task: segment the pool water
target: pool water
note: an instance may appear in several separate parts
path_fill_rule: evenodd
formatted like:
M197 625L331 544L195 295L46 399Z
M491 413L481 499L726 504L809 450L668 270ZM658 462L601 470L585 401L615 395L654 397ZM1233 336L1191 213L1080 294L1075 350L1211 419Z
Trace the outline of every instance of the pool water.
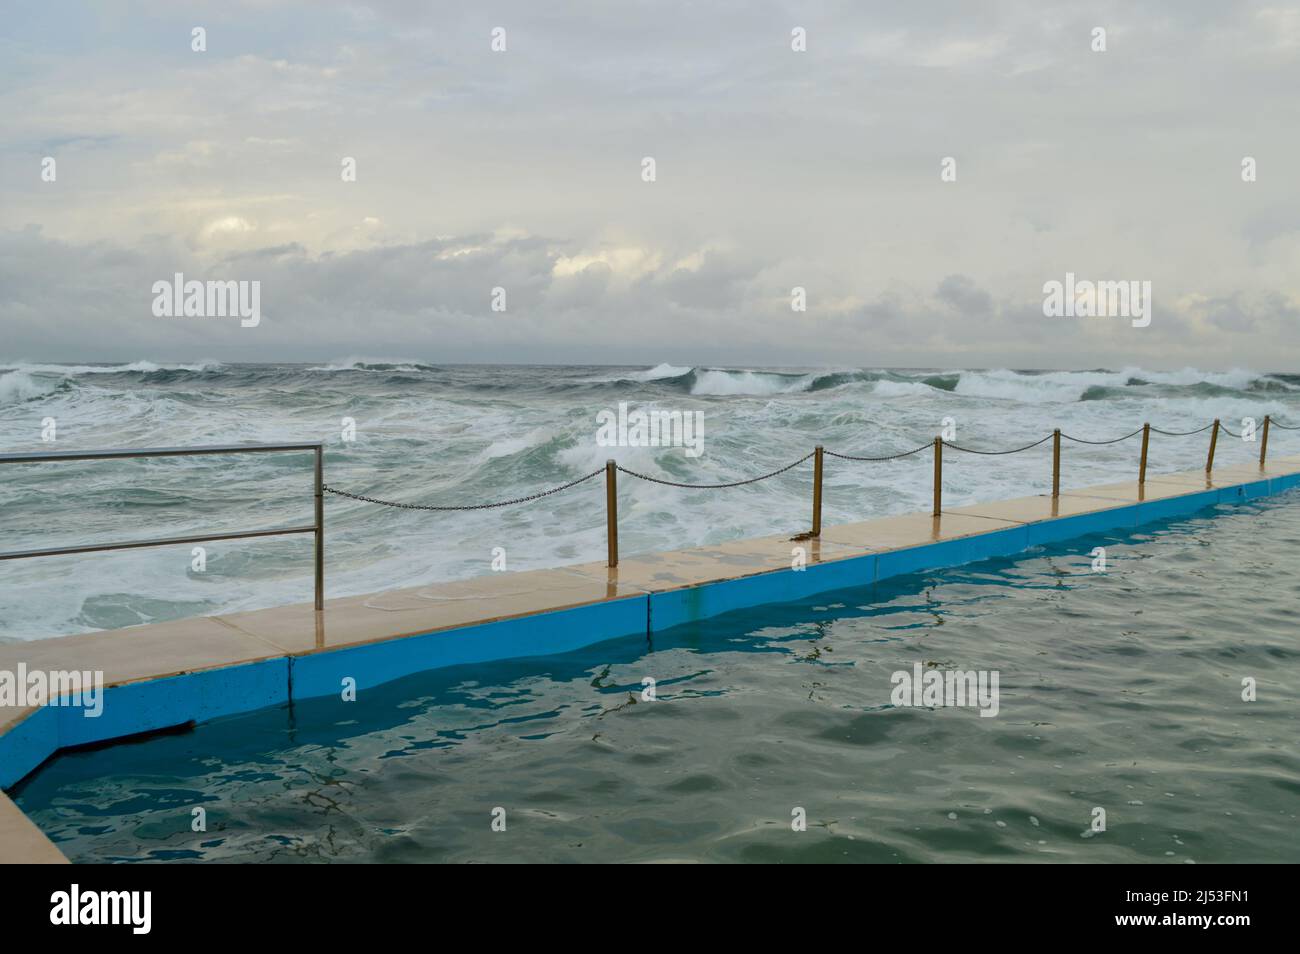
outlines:
M14 792L19 805L76 861L457 862L564 861L879 862L976 861L1161 862L1293 862L1300 858L1300 760L1296 747L1300 693L1300 495L1295 493L1150 526L1137 533L1091 536L1019 556L920 574L802 602L742 612L644 639L617 639L571 654L434 671L361 692L357 702L322 699L213 722L187 732L58 756ZM898 707L891 704L893 673L929 669L997 672L998 715L984 718L976 707ZM1106 547L1107 569L1094 573L1092 549ZM206 812L206 831L191 830L196 806ZM654 678L656 700L643 700L643 677ZM1241 698L1247 678L1256 680L1256 701ZM791 823L798 809L806 813L806 831Z

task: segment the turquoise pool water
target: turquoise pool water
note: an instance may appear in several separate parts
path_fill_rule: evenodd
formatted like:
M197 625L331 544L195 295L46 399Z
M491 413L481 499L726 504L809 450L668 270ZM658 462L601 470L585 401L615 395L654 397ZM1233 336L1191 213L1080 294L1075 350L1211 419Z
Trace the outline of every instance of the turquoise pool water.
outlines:
M76 861L863 861L1280 862L1300 859L1299 633L1300 494L1292 493L1115 536L1091 536L1016 557L907 577L808 601L740 613L644 639L618 640L567 655L435 671L362 692L358 701L318 700L206 724L193 731L58 756L13 793L24 810ZM997 672L998 715L984 718L975 707L897 707L891 701L893 674L928 669ZM1094 573L1092 549L1106 547L1107 571ZM193 808L205 809L207 831L192 831ZM642 700L644 676L656 680L656 701ZM1242 701L1244 679L1255 680L1257 700ZM792 830L794 810L806 811L807 830ZM1105 831L1094 831L1097 808L1105 811Z

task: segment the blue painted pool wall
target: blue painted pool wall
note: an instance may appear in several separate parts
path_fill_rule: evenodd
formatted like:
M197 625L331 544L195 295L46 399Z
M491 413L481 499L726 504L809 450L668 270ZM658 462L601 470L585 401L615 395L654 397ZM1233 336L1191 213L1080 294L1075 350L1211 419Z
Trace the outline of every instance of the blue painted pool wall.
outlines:
M610 639L634 635L644 640L647 632L647 604L643 595L450 630L293 657L291 674L293 698L298 699L340 694L344 678L354 678L358 691L415 673L462 664L521 657L544 656L568 652Z
M1027 526L1028 535L1027 548L1054 543L1089 535L1105 533L1119 529L1129 530L1141 523L1140 506L1135 504L1099 512L1079 514L1033 524Z
M0 788L8 788L34 770L59 748L58 733L58 711L50 707L40 707L31 712L28 716L10 727L0 738Z
M136 734L255 710L289 702L289 659L281 658L104 688L100 716L89 716L82 706L42 706L0 737L0 788L13 785L59 749L102 742Z
M0 787L10 788L57 750L286 703L340 692L344 677L354 678L359 690L427 670L468 663L563 653L619 637L647 637L653 632L737 610L796 600L906 574L1019 553L1037 546L1185 515L1219 504L1235 504L1300 486L1300 473L1255 480L1238 485L1002 529L970 537L761 574L444 631L122 685L105 690L103 715L88 719L78 707L43 707L0 734Z
M874 582L878 557L875 553L824 563L809 564L803 569L790 569L767 572L752 576L649 594L651 633L661 631L683 623L710 618L724 613L766 604L800 600L816 594Z

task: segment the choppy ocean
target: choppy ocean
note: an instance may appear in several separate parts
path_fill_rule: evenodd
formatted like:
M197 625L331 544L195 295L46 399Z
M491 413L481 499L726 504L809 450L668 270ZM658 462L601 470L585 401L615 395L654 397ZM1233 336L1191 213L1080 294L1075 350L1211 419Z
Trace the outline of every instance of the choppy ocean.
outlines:
M1287 373L1120 370L1061 371L789 368L444 366L406 361L348 360L330 364L184 364L70 365L0 362L0 451L325 440L327 484L361 494L410 503L456 505L506 500L563 483L600 467L610 457L637 471L681 482L722 482L755 476L800 458L819 443L840 453L877 456L908 450L932 438L951 417L957 443L988 450L1024 445L1059 427L1078 438L1107 440L1149 421L1168 430L1192 430L1218 416L1235 432L1245 417L1300 422L1300 376ZM0 467L0 551L311 522L311 468L306 455L253 456L11 465ZM310 537L208 544L205 570L195 571L190 546L0 563L0 641L21 640L308 600L311 594ZM494 547L503 547L510 571L603 559L603 492L597 480L539 501L491 511L432 513L390 509L333 497L327 499L327 594L338 596L491 573ZM624 478L620 481L620 542L624 555L807 528L811 466L806 464L771 480L730 490L691 491ZM929 505L931 460L921 454L890 463L827 462L825 520L832 523L925 509ZM955 505L1049 490L1050 443L1011 457L950 456L945 462L945 502ZM678 447L606 447L597 442L597 415L622 403L644 410L703 412L703 454L694 458ZM1065 444L1062 481L1066 488L1129 478L1137 473L1137 440L1106 446ZM1208 436L1152 439L1152 473L1202 465ZM1216 460L1226 464L1254 459L1259 445L1222 437ZM1270 453L1300 454L1300 432L1273 431ZM343 440L346 418L355 422L355 440Z
M1293 556L1300 541L1300 489L1285 494L1035 551L770 606L540 659L513 659L434 670L364 690L355 703L322 696L127 744L62 753L11 793L21 807L74 861L411 862L880 862L1288 863L1298 856L1300 665L1294 619L1298 593ZM984 718L972 707L899 707L891 700L893 674L921 665L1000 673L998 718ZM1107 547L1108 572L1092 572L1088 547ZM648 674L658 680L657 700L634 703ZM806 810L808 830L792 831L792 806ZM508 835L491 830L494 811L508 813ZM1259 684L1254 702L1242 699L1246 676ZM192 811L205 810L206 830L192 831Z

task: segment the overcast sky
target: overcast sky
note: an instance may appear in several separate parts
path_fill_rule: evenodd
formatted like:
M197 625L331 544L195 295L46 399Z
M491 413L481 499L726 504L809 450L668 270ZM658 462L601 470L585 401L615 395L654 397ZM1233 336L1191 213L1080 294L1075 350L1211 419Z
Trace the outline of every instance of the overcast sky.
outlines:
M1296 370L1300 351L1300 5L1206 0L1048 3L1043 0L860 2L382 2L42 3L7 5L0 28L0 361L311 360L361 356L452 362L1073 367L1184 366ZM1043 284L1070 271L1082 278L1151 281L1153 322L1043 317ZM190 279L260 280L263 321L154 317L152 283L178 272ZM807 312L790 310L792 287L807 288ZM341 181L342 158L356 158L357 182ZM956 159L957 181L940 181L942 158ZM506 288L507 311L491 311L492 288ZM206 53L191 50L193 27L206 29ZM791 50L793 28L806 29L807 52ZM1242 182L1245 156L1256 159L1258 181ZM41 181L43 157L56 159L56 181ZM492 28L505 28L506 52L491 50ZM1092 51L1094 27L1106 29L1106 52ZM645 156L655 158L657 181L642 181Z

